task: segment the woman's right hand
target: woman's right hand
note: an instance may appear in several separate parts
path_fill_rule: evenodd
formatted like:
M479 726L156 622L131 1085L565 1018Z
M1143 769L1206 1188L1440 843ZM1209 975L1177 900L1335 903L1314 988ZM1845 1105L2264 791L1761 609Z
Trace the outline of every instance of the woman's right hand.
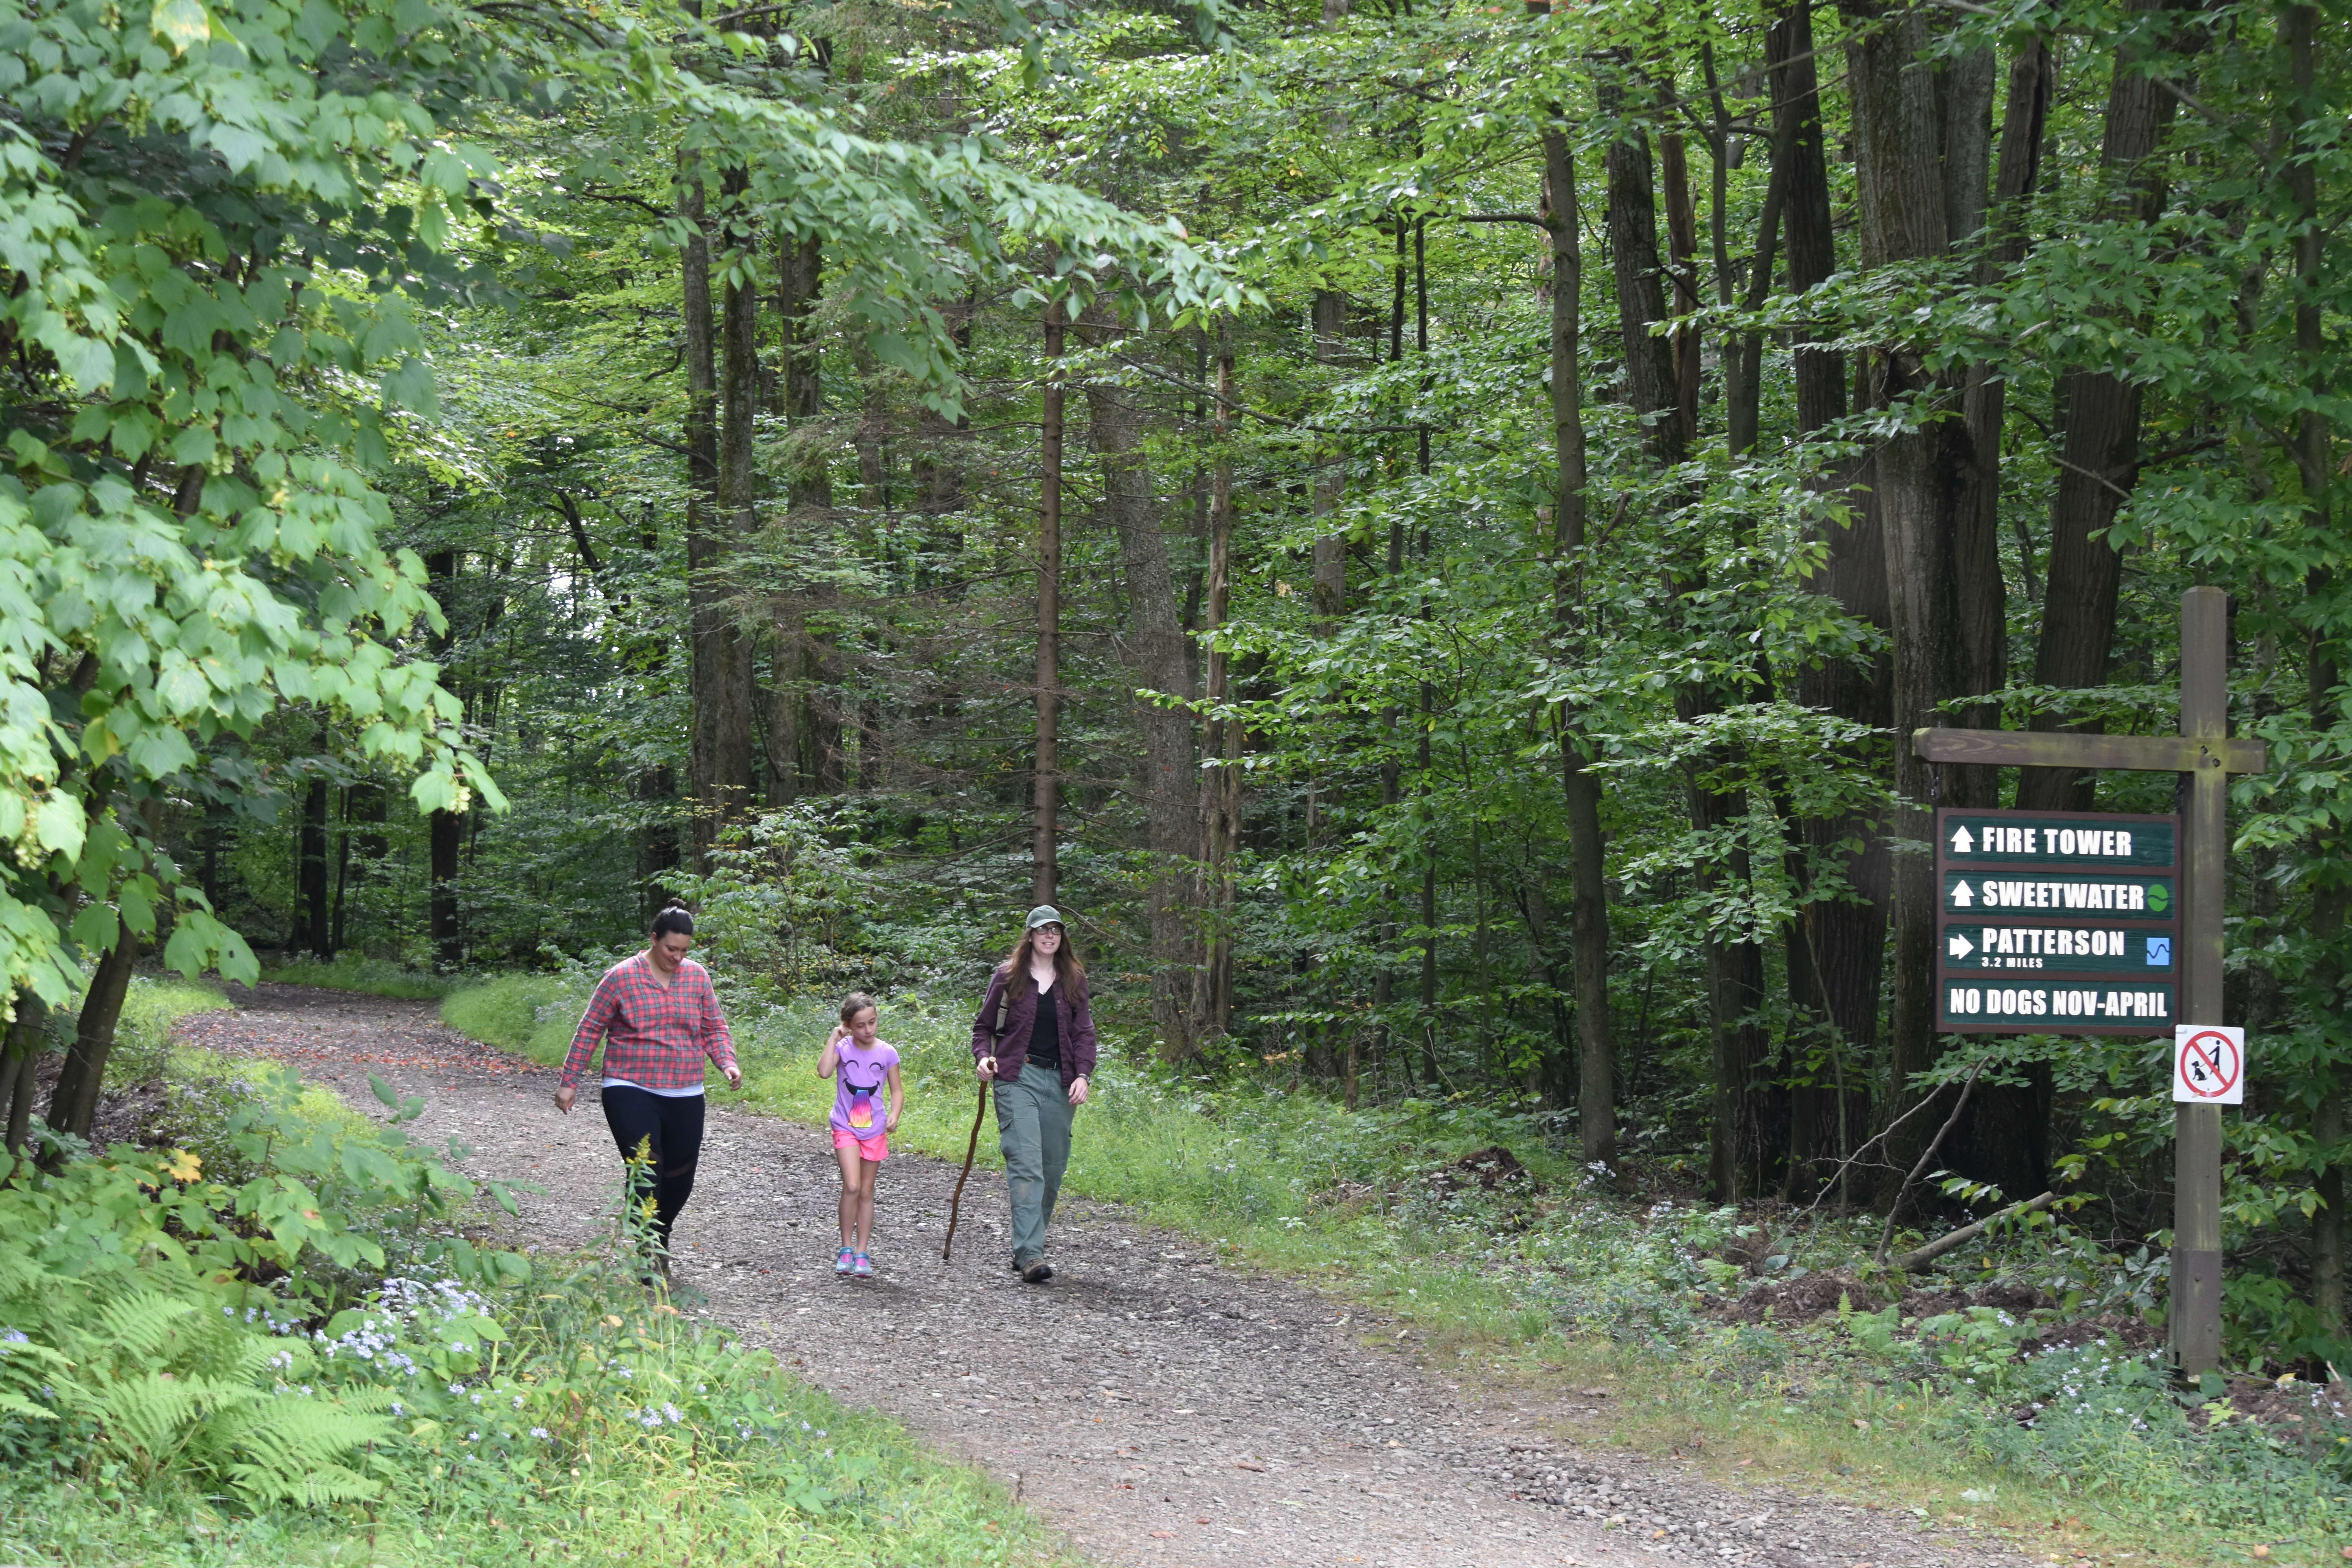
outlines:
M992 1055L980 1058L976 1064L977 1075L981 1081L986 1082L994 1079L997 1072L997 1058Z
M577 1089L576 1085L568 1085L559 1088L554 1097L554 1102L560 1113L568 1115L576 1099Z

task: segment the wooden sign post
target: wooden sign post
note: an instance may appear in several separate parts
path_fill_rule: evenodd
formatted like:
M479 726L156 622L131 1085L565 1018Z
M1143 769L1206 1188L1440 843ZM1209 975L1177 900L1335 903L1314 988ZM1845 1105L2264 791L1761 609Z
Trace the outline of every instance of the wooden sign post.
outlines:
M1924 729L1913 733L1915 754L1934 763L2169 772L2187 775L2188 798L2180 847L2179 1024L2220 1025L2222 1013L2228 774L2263 772L2266 758L2261 742L2229 738L2227 707L2227 597L2219 588L2200 586L2182 595L2179 737ZM2177 1108L2175 1241L2171 1261L2169 1342L2178 1372L2193 1376L2216 1368L2220 1362L2221 1263L2220 1199L2221 1106L2184 1102ZM2055 1019L2038 1027L2017 1024L2012 1032L2070 1032Z

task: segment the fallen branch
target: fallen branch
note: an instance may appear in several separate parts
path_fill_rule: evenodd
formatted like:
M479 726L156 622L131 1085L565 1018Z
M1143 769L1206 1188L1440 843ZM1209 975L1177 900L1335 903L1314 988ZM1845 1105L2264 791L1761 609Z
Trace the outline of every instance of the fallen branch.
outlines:
M1905 1201L1913 1186L1930 1164L1946 1139L1964 1112L1975 1082L1991 1058L1983 1057L1971 1068L1952 1111L1927 1147L1906 1174L1890 1206L1878 1245L1874 1255L1874 1263L1885 1264L1895 1225Z
M1920 1270L1938 1258L1979 1237L1998 1223L2047 1208L2057 1201L2055 1192L2047 1192L2036 1197L2009 1205L1977 1222L1949 1233L1894 1259L1895 1267L1905 1272Z

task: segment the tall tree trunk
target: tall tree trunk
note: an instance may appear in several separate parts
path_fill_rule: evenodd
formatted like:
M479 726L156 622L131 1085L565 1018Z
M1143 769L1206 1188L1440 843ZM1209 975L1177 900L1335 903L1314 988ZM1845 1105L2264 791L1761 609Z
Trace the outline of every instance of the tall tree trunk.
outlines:
M647 904L646 914L666 906L674 894L664 879L664 874L676 868L679 863L679 845L671 805L677 798L677 781L674 768L666 764L643 770L636 778L636 797L643 810L644 822L639 843L639 875Z
M1065 348L1064 307L1056 300L1046 305L1043 332L1048 369L1041 397L1041 478L1036 595L1037 637L1033 802L1033 901L1045 905L1056 900L1058 880L1058 728L1060 698L1058 659L1062 544L1061 539L1066 389L1059 372Z
M775 613L770 633L770 679L764 731L766 803L771 808L787 805L799 797L801 779L800 713L804 696L802 688L803 664L803 612L797 603L789 603Z
M2281 118L2282 140L2296 153L2284 163L2285 217L2294 227L2295 359L2312 399L2299 414L2291 450L2304 498L2303 522L2311 538L2326 538L2332 522L2332 484L2338 472L2323 401L2337 373L2324 335L2326 226L2319 202L2318 176L2328 110L2316 91L2317 6L2287 3L2280 7L2280 40L2287 58L2290 90ZM2312 1301L2324 1331L2342 1338L2347 1326L2345 1166L2336 1152L2347 1134L2346 1065L2340 1055L2325 1065L2310 1131L2325 1163L2314 1176L2321 1205L2313 1216ZM2313 897L2312 934L2320 949L2318 1010L2338 1039L2347 1002L2345 944L2352 898L2339 830L2313 847L2325 880ZM2311 626L2307 653L2309 723L2321 735L2339 728L2342 720L2340 635L2332 635L2330 601L2338 594L2333 572L2319 566L2305 577L2305 611Z
M337 791L340 829L336 836L335 862L329 945L330 952L341 952L345 945L348 895L352 853L352 786L347 786Z
M1676 318L1686 318L1698 310L1700 300L1697 289L1696 216L1683 138L1678 132L1662 130L1659 138L1659 172L1664 197L1672 312ZM1696 326L1676 328L1667 338L1675 368L1676 407L1683 447L1688 451L1698 439L1698 401L1702 374L1702 338Z
M1150 891L1154 1018L1167 1058L1182 1062L1198 1054L1192 1011L1199 963L1188 861L1199 847L1193 724L1186 708L1140 703L1138 717L1143 736L1142 786L1154 869ZM1143 688L1189 703L1194 697L1189 646L1178 616L1177 592L1144 446L1144 416L1126 389L1097 381L1087 384L1091 437L1103 470L1105 505L1117 531L1129 600L1128 638ZM1108 317L1090 313L1086 321L1089 343L1106 343L1115 330Z
M803 635L804 662L805 721L802 727L809 743L808 776L814 780L814 793L826 795L839 795L845 787L845 757L842 744L844 689L840 655L830 638L813 635Z
M1866 1097L1843 1086L1859 1084L1877 1037L1893 863L1883 822L1843 815L1799 822L1796 832L1804 868L1795 880L1801 889L1817 878L1850 886L1854 897L1810 902L1790 931L1786 961L1792 1010L1800 1021L1797 1085L1791 1091L1790 1176L1797 1182L1814 1159L1847 1152L1842 1131L1856 1125L1867 1110ZM1766 43L1775 123L1775 179L1781 184L1789 289L1801 294L1825 281L1838 269L1809 0L1787 0L1777 7ZM1880 513L1867 465L1828 480L1832 488L1856 487L1847 523L1825 530L1826 560L1806 586L1832 599L1844 613L1885 633L1891 620ZM1799 662L1795 675L1798 700L1805 706L1883 731L1893 722L1891 659L1880 653L1864 668L1844 661ZM1837 423L1847 412L1846 364L1836 349L1811 347L1801 336L1791 356L1798 427L1808 435Z
M1214 711L1232 700L1231 655L1213 643L1207 656L1205 699L1211 711L1204 736L1204 754L1221 764L1207 773L1202 795L1202 904L1206 922L1199 1033L1206 1039L1226 1032L1233 1001L1233 939L1230 923L1235 898L1234 857L1241 831L1241 724ZM1218 448L1213 470L1204 629L1213 637L1229 619L1234 516L1233 465L1229 448L1234 386L1232 319L1220 315L1216 330L1214 432Z
M464 951L456 879L458 875L463 824L458 813L436 809L428 816L428 935L439 965L454 968L463 963ZM455 552L438 551L425 556L428 580L435 599L443 605L449 629L436 638L436 656L446 667L456 632L454 592L458 560Z
M1420 910L1422 929L1420 988L1423 1062L1425 1086L1434 1096L1442 1080L1436 1048L1438 976L1437 941L1437 863L1433 811L1428 807L1435 696L1433 683L1425 678L1418 683L1420 721L1415 747L1423 809L1423 872ZM1428 370L1429 319L1425 246L1426 216L1417 218L1413 227L1413 282L1415 300L1415 354L1423 372L1419 379L1420 393L1425 398L1434 383ZM1416 431L1416 471L1424 481L1430 475L1432 460L1431 429L1424 421ZM1433 531L1424 524L1418 544L1424 573L1428 570ZM1418 616L1426 623L1432 614L1427 595L1421 595Z
M302 917L299 942L307 951L320 958L331 958L331 887L329 872L329 810L335 788L323 771L314 772L305 790L302 822L299 837L299 898ZM331 740L327 724L320 722L316 739L322 761Z
M2020 206L2037 184L2052 80L2049 51L2043 40L2032 39L2019 48L2011 60L1997 161L1988 157L1979 131L1990 125L1992 62L1984 50L1958 56L1947 68L1947 216L1954 244L1969 241L1990 224L1993 231L1979 262L1979 282L1991 287L2023 257L2026 239ZM2001 444L2006 414L2005 380L1981 363L1968 368L1960 402L1973 455L1958 510L1964 690L1990 693L2007 685L2008 605L1999 567ZM2025 1063L2021 1084L1978 1083L1963 1119L1941 1152L1949 1168L1994 1182L2014 1197L2042 1190L2048 1168L2048 1126L2055 1098L2054 1074L2048 1061ZM1999 798L1997 769L1948 768L1947 790L1958 804L1990 804ZM1998 703L1984 702L1963 710L1959 721L1972 728L1999 728ZM1991 166L1991 208L1970 202L1986 189L1978 168Z
M1606 213L1621 339L1630 399L1643 433L1644 445L1653 461L1662 468L1680 464L1686 453L1675 346L1665 339L1652 335L1651 327L1665 318L1664 268L1659 254L1654 177L1647 132L1634 123L1605 153ZM1621 88L1604 81L1601 96L1604 111L1622 112L1625 95Z
M1784 210L1789 287L1793 293L1811 289L1835 273L1837 265L1811 19L1812 0L1778 0L1765 43L1776 128L1789 138L1785 152L1776 152L1776 163L1786 160ZM1791 361L1799 429L1816 432L1843 417L1847 410L1844 356L1835 349L1811 347L1800 341Z
M1608 216L1620 322L1633 409L1646 434L1646 450L1662 468L1681 463L1688 453L1688 432L1675 346L1650 331L1665 314L1664 287L1657 252L1656 207L1645 133L1634 126L1607 153ZM1726 1200L1739 1195L1747 1154L1750 1152L1748 1089L1763 1051L1763 1035L1751 1020L1762 1003L1763 953L1758 942L1709 941L1706 951L1709 1009L1714 1050L1710 1154L1710 1188ZM1694 830L1716 835L1728 829L1748 810L1744 795L1705 788L1694 772L1687 789ZM1683 686L1675 694L1676 715L1685 725L1722 710L1727 693L1710 686ZM1705 586L1703 562L1685 559L1670 568L1669 593L1685 600ZM1743 886L1749 873L1744 852L1705 878L1710 887L1726 878ZM1669 186L1669 215L1688 207L1685 181L1679 194ZM1669 173L1680 172L1679 156L1669 158Z
M780 302L784 330L782 398L784 415L794 428L818 418L823 409L820 351L814 319L822 290L823 242L813 236L804 239L786 237L779 252ZM789 497L793 507L832 505L830 468L822 456L811 454L793 468Z
M1908 743L1912 730L1945 722L1940 704L1982 689L1988 652L1972 638L1970 612L2000 595L1997 558L1986 560L1976 517L1975 444L1964 421L1944 420L1883 439L1874 458L1873 487L1883 517L1893 658L1897 837L1924 843L1929 833L1930 773ZM1892 14L1859 2L1847 7L1856 31L1848 47L1864 265L1873 268L1939 256L1948 248L1953 217L1981 206L1947 190L1952 181L1984 183L1983 139L1965 126L1955 136L1944 110L1956 97L1964 118L1977 113L1967 92L1948 96L1937 68L1925 58L1932 30L1926 12ZM1890 1115L1909 1104L1909 1077L1933 1066L1933 931L1936 910L1931 858L1907 853L1895 858L1894 876L1894 995L1889 1016ZM1880 405L1952 399L1958 387L1925 366L1912 343L1897 342L1870 353L1872 399ZM1954 769L1943 795L1947 804L1989 805L1988 770ZM1909 1131L1895 1141L1898 1166L1919 1144Z
M37 1063L45 1035L48 1005L31 991L19 991L14 997L16 1018L6 1036L5 1049L0 1049L0 1109L5 1110L5 1151L13 1158L24 1149L28 1135Z
M1384 887L1382 918L1377 930L1379 961L1374 978L1373 1010L1378 1022L1373 1040L1375 1077L1387 1058L1393 1032L1388 1018L1395 998L1399 887L1392 877ZM1389 362L1392 366L1402 359L1407 284L1406 225L1401 211L1395 216ZM1400 708L1391 701L1380 711L1385 753L1380 771L1383 811L1391 811L1401 801ZM1402 575L1405 542L1405 523L1401 511L1391 510L1387 542L1386 579L1392 594ZM1404 1077L1409 1084L1412 1077L1408 1058ZM1396 854L1391 849L1391 869L1395 868Z
M1710 229L1719 305L1727 308L1738 303L1750 312L1760 308L1769 294L1789 175L1790 117L1783 112L1776 126L1774 153L1746 295L1742 300L1729 250L1728 173L1732 163L1733 124L1709 44L1702 55L1712 111ZM1752 453L1760 427L1762 332L1751 329L1727 334L1723 351L1727 452L1736 462Z
M1556 471L1553 503L1554 633L1563 656L1570 656L1585 627L1580 587L1588 547L1586 445L1581 408L1580 328L1582 275L1573 154L1564 132L1554 127L1543 132L1546 205L1551 248L1550 385ZM1609 930L1599 781L1590 771L1578 716L1562 713L1559 727L1564 803L1570 840L1571 969L1579 1053L1576 1081L1582 1159L1589 1164L1615 1163L1613 1049L1608 996Z
M1346 455L1343 443L1334 442L1315 450L1318 469L1314 479L1312 505L1316 524L1312 558L1313 626L1317 636L1328 637L1345 612L1346 538L1330 530L1328 521L1337 510L1346 487ZM1328 367L1343 361L1349 299L1343 290L1318 289L1313 299L1313 351L1316 363Z
M719 489L718 364L706 190L696 162L689 160L681 182L679 204L690 234L681 251L682 334L688 395L684 431L688 459L687 532L688 605L692 721L688 785L692 868L705 871L714 827L710 809L719 792L719 751L727 659L721 643L726 616L716 574L724 555Z
M102 957L86 990L77 1021L75 1039L61 1068L45 1120L52 1128L87 1140L89 1136L108 1061L140 950L140 941L126 924L121 924L115 944Z
M2105 684L2118 605L2122 557L2104 534L2137 482L2142 395L2140 384L2109 374L2074 371L2067 373L2058 395L2065 410L2062 460L2052 504L2051 540L2033 681L2045 688L2090 688ZM2101 170L2112 188L2103 212L2110 221L2153 224L2163 211L2167 187L2162 145L2179 100L2164 84L2140 70L2128 49L2116 50L2105 120ZM2031 768L2021 771L2016 804L2032 810L2089 810L2095 802L2095 774L2087 769ZM2064 712L2034 714L2030 727L2045 731L2074 727ZM2134 15L2173 8L2178 0L2134 0Z
M736 552L756 525L757 479L754 440L758 410L758 293L750 281L738 276L721 294L720 422L716 487L717 517L707 569L710 680L697 711L698 730L707 746L709 770L698 807L705 850L721 830L747 815L753 797L754 637L733 605L734 585L724 575ZM730 170L723 182L731 204L745 193L747 175ZM730 232L730 246L744 237Z
M1958 673L1960 692L1990 695L2007 686L2007 598L1999 556L1999 426L1986 425L1990 410L1968 395L1980 377L1969 372L1960 376L1964 465L1959 471L1963 489L1954 510L1962 666ZM1991 174L1991 121L1996 70L1991 50L1980 47L1955 56L1945 64L1938 85L1944 142L1941 161L1948 243L1956 247L1970 243L1984 226ZM1957 768L1947 780L1958 798L1990 803L1997 797L1997 770ZM1962 710L1959 721L1969 727L1998 728L1998 703L1988 701ZM1979 1084L1972 1107L1981 1119L2002 1097Z
M2054 63L2047 40L2036 37L2020 46L2011 61L1989 223L1993 235L1977 270L1979 286L1994 287L2022 259L2027 243L2021 205L2038 184L2049 105L2054 84ZM1973 527L1997 541L2000 521L2001 440L2005 425L2007 381L1989 366L1978 364L1969 371L1963 406L1976 452ZM1980 641L2006 639L2006 606L1994 606L1990 627L1976 634ZM1971 725L1998 728L1999 713L1990 707L1970 716ZM2030 578L2031 562L2021 563ZM1998 542L1984 546L1998 552Z

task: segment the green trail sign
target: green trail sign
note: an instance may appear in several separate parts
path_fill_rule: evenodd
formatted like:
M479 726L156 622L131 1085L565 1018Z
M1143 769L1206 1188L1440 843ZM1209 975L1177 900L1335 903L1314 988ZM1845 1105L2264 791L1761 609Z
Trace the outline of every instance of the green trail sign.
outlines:
M1936 827L1939 891L1937 1028L1949 1033L2169 1034L2178 1019L2179 823L2176 817L2116 814L2033 813L1955 809L1938 811Z
M2120 975L2142 979L2172 978L2177 972L2177 948L2170 931L2100 926L1949 922L1943 929L1946 971L2011 973L2022 971Z
M2084 869L2178 867L2179 824L2177 818L2074 813L1974 812L1956 810L1946 813L1939 829L1939 852L1948 863L2006 866L2024 864Z
M2090 1033L2171 1035L2178 1018L2176 984L2097 984L2088 981L2035 979L2021 983L2017 978L1981 974L1966 983L1948 974L1938 986L1938 1029L1948 1032L2085 1034Z
M2177 879L2170 876L2112 878L2012 868L1995 874L1945 870L1941 878L1942 906L1946 918L2018 914L2095 920L2117 917L2133 920L2174 921L2179 910Z

